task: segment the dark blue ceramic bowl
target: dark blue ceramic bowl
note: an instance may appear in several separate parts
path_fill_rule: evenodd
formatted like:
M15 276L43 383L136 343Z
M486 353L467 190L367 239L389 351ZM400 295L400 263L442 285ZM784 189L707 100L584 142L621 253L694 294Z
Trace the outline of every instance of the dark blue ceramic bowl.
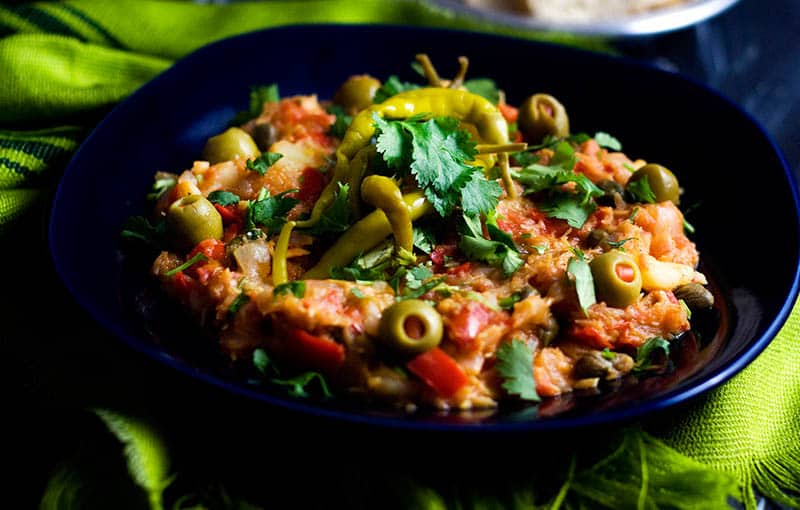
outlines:
M515 39L461 32L382 26L299 26L247 34L208 46L185 58L118 106L95 130L70 163L59 186L52 211L49 239L55 264L68 289L102 326L136 349L190 376L267 404L318 416L376 425L420 429L502 431L565 428L630 419L681 403L726 381L753 360L774 337L787 317L798 288L798 201L796 185L778 149L761 127L737 106L706 87L685 78L627 60ZM246 109L250 85L278 82L283 95L315 93L329 99L339 84L351 74L367 72L382 79L397 73L403 79L416 79L408 64L418 52L428 52L443 74L455 73L457 55L470 57L470 77L494 77L513 105L537 90L553 93L567 106L574 132L606 131L621 139L629 155L659 162L674 170L686 191L682 204L701 204L687 216L696 228L695 239L702 253L703 269L712 279L718 303L714 311L696 319L700 335L684 339L671 374L616 388L599 395L552 399L535 408L502 409L496 412L441 415L423 412L411 415L342 401L320 402L290 398L280 390L254 386L241 374L231 370L210 341L199 340L190 322L148 290L146 266L131 262L119 248L119 231L128 216L145 213L144 199L156 170L182 171L196 159L206 139L222 130L237 111Z

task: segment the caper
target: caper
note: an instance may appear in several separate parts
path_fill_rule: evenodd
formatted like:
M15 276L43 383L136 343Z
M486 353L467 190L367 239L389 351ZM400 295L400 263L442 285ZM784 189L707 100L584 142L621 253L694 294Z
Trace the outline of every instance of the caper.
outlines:
M612 367L612 361L603 357L601 351L593 351L581 356L576 362L573 369L575 378L582 378L605 377Z
M345 81L335 93L333 102L341 106L351 114L363 110L371 105L376 92L381 85L380 81L371 76L365 74L352 76Z
M607 242L610 236L607 232L601 229L593 229L589 234L586 239L586 243L589 248L594 248L600 246L602 247L607 246Z
M657 164L647 164L632 174L628 182L628 186L635 182L639 181L646 178L655 198L656 202L671 201L677 205L679 203L680 189L678 181L674 174L669 169Z
M565 108L557 99L550 95L541 93L530 96L520 107L518 121L519 128L529 143L540 143L545 136L550 135L557 137L567 137L570 131L568 115Z
M443 334L443 324L441 316L431 305L421 300L410 299L396 303L385 309L380 321L378 339L389 349L401 355L411 356L425 352L437 346L441 341Z
M642 286L642 280L640 271L633 257L618 250L612 250L596 257L589 263L594 281L595 291L598 301L604 301L608 306L623 308L638 301Z
M237 157L241 157L249 159L259 156L260 152L256 144L250 135L238 127L233 127L220 134L209 138L202 152L202 157L212 164L233 160Z
M690 283L677 287L673 292L675 297L684 301L691 310L698 310L712 307L714 303L714 296L708 289L701 285L696 283Z
M540 327L537 333L540 341L542 345L547 346L555 339L558 334L559 330L559 325L557 320L551 315L547 320L546 324Z
M603 180L596 185L604 191L603 195L596 197L596 200L599 205L612 207L616 207L618 203L620 204L624 204L624 188L614 180Z
M271 123L265 122L255 124L253 131L253 138L260 150L267 151L277 140L277 130Z
M223 225L221 216L212 203L202 196L194 194L182 197L171 204L167 210L166 223L171 240L176 247L183 250L189 250L203 240L211 238L219 240L223 235Z

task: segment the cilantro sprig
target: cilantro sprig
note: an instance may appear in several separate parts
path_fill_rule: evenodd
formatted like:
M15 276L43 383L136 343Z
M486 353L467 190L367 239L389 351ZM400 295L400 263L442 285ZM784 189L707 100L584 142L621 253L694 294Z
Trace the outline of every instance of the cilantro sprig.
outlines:
M292 294L296 299L301 299L305 296L306 288L306 282L301 280L296 280L283 283L276 286L273 291L273 298L277 299L278 296L285 294Z
M450 117L437 117L425 120L424 116L417 116L404 120L386 120L374 113L373 117L377 133L376 148L390 168L402 173L410 171L434 208L443 217L450 216L459 205L469 215L484 214L494 210L502 193L499 183L487 179L480 168L468 164L477 154L475 143L468 132L460 129L458 120Z
M265 227L269 233L274 233L278 232L287 220L286 216L294 207L300 201L287 195L299 191L295 189L285 191L270 197L264 188L262 191L257 199L249 204L248 211L246 217L246 230L254 228L258 226Z
M289 378L281 378L281 372L264 350L259 348L254 351L252 357L253 364L257 371L270 382L279 386L287 387L289 394L296 397L306 398L310 396L310 387L313 382L317 382L318 388L324 398L330 398L333 396L328 387L327 381L323 375L317 372L304 372Z
M283 157L281 153L266 152L251 160L248 160L246 164L246 168L263 176L270 167Z
M250 91L249 100L249 110L238 112L231 122L231 126L237 126L245 123L254 118L258 117L262 112L264 104L268 102L276 102L280 100L280 95L278 85L274 83L269 85L252 86Z
M349 184L338 183L338 188L334 193L334 199L332 203L325 211L318 221L308 231L311 235L318 236L322 236L334 234L339 234L347 230L353 222L352 211L350 205L350 188Z
M670 346L669 342L665 339L661 337L653 337L648 339L641 345L637 349L636 354L636 358L633 370L636 373L642 373L659 370L664 367L664 363L660 363L656 362L657 353L661 350L665 362L669 360Z
M220 190L210 192L207 198L211 203L220 205L221 206L228 206L237 204L241 200L239 196L234 193L226 191Z
M420 88L420 86L416 84L402 81L395 75L390 75L377 90L373 98L373 103L377 104L385 101L391 97L399 93Z
M460 239L459 247L464 254L470 259L484 262L503 271L504 276L508 277L523 265L524 261L517 250L510 236L504 232L494 223L493 228L489 228L490 222L487 221L487 226L491 239L487 239L483 236L480 219L475 216L465 215L463 217L463 232Z
M509 342L502 343L496 351L496 370L503 379L502 387L511 395L515 395L524 400L539 402L541 399L536 390L536 383L533 370L534 352L525 342L518 339L514 339Z
M576 291L581 308L586 315L590 306L596 303L596 299L593 279L590 267L580 252L576 252L576 256L571 258L567 267L567 272L573 277Z

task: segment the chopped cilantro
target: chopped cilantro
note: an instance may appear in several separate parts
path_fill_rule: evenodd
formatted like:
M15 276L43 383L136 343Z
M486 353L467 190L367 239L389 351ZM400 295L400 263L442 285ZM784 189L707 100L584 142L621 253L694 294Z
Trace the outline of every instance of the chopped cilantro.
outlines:
M331 269L330 274L331 278L336 279L358 281L365 281L386 280L388 271L394 266L394 244L391 242L385 242L372 250L354 259L348 266L342 267L335 267Z
M513 153L509 155L512 160L520 166L525 167L533 164L539 161L540 157L529 150Z
M272 383L280 386L284 386L288 387L289 394L296 397L304 398L309 396L307 388L313 381L317 380L322 395L326 398L332 397L325 378L320 373L314 372L305 372L290 378L283 378L277 377L281 374L275 365L263 349L259 348L253 351L252 360L254 366L262 376L265 376Z
M157 200L168 190L174 186L177 182L177 178L173 176L161 178L155 180L151 188L151 192L146 195L146 199L153 201Z
M121 239L139 242L156 249L161 249L166 243L166 222L162 219L152 225L146 217L138 216L132 216L127 220L123 229L120 234Z
M207 198L211 202L218 205L223 206L228 206L238 204L240 197L232 192L218 190L210 193Z
M647 340L637 348L635 365L633 371L638 373L660 369L664 366L660 364L653 364L655 353L659 350L663 351L664 356L668 358L670 350L670 344L666 339L659 337L652 337Z
M393 287L397 295L396 300L400 301L408 299L417 299L438 286L444 281L444 277L433 278L433 273L430 268L424 265L419 265L410 268L400 267L390 281L391 286ZM400 290L400 283L403 282L403 290L401 294Z
M634 207L628 219L632 224L639 212L639 207Z
M252 86L250 92L249 101L250 99L249 110L238 113L231 122L231 125L240 125L245 123L254 118L258 117L262 112L264 104L268 102L276 102L280 100L279 88L276 83L264 86Z
M595 140L599 146L616 151L622 151L622 145L620 141L611 135L607 133L603 132L597 132L594 137Z
M491 240L500 242L506 245L510 248L516 251L519 251L511 235L500 228L497 223L497 215L495 211L492 211L487 214L485 224Z
M276 286L273 291L273 299L275 299L279 296L285 294L291 294L298 299L302 299L305 295L306 289L306 285L305 281L299 280L294 281L290 281Z
M533 369L534 354L532 349L525 343L518 339L514 339L509 342L502 343L496 353L497 364L496 369L498 373L503 379L502 387L511 395L516 395L525 400L537 402L541 400L537 392Z
M414 247L427 254L430 254L433 250L437 242L434 233L430 228L422 226L414 225L413 230L413 241Z
M695 227L692 226L684 217L683 222L683 227L686 232L690 234L696 233L695 232Z
M363 299L366 297L360 289L356 287L354 287L350 290L352 294L359 299Z
M232 302L227 311L229 317L234 316L241 308L243 306L249 302L250 300L249 296L243 292L240 292Z
M515 304L521 301L527 297L530 293L530 289L525 289L513 293L507 297L498 300L498 304L501 309L509 311L513 309Z
M487 239L483 237L479 218L463 214L465 229L458 246L468 259L482 261L494 267L501 269L505 277L509 276L522 266L524 262L517 250L500 241Z
M246 164L246 168L261 175L265 175L266 171L280 159L284 156L280 153L266 152L252 160L248 160Z
M466 80L463 84L464 88L471 93L481 96L495 104L499 103L500 92L494 80L486 78L477 78Z
M399 93L420 88L419 85L407 82L401 82L397 76L391 75L377 90L373 99L373 103L381 103L393 96Z
M577 195L567 192L556 192L539 204L539 208L550 217L565 220L571 226L575 228L581 228L596 207L593 202L586 202L580 199Z
M589 264L580 256L570 258L567 268L568 273L574 277L574 281L579 303L585 315L590 306L596 303L596 299L593 278Z
M534 245L529 247L534 250L540 255L544 254L548 247L547 245Z
M610 247L615 248L622 248L622 247L626 242L631 240L635 238L629 237L631 238L625 238L618 241L613 241L607 240L605 241Z
M330 114L335 115L336 119L329 129L328 134L337 138L342 139L347 129L352 121L352 116L346 114L345 110L339 105L331 104L333 105L328 106L327 111Z
M278 232L286 221L286 216L299 201L297 199L285 196L288 194L297 192L299 190L293 189L271 196L261 196L249 205L246 220L246 228L249 229L258 226L263 226L267 228L270 233Z
M610 349L606 347L602 350L601 355L604 359L609 360L613 360L616 356L614 352L610 351Z
M309 230L310 235L321 236L333 234L338 234L347 230L352 223L352 217L349 198L349 193L350 189L349 184L338 183L338 188L334 193L334 198L333 202L325 211L317 223L312 226Z
M169 277L173 276L179 272L183 271L194 265L196 262L207 260L207 257L201 252L199 252L182 264L164 273L164 275Z
M477 155L475 144L468 132L459 128L459 120L448 117L441 117L425 120L419 116L404 120L386 120L374 113L377 138L376 148L390 168L403 172L409 169L430 202L442 217L449 216L459 204L467 214L489 213L496 206L502 193L499 183L487 179L481 168L466 164Z
M656 203L656 197L650 185L648 177L646 175L638 179L631 178L626 187L626 192L637 202L652 203Z

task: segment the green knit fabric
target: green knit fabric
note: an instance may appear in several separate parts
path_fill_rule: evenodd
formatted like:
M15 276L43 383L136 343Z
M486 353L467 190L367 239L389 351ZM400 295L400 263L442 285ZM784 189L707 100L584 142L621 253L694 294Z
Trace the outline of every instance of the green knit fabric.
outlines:
M176 59L206 44L241 32L296 23L387 23L450 27L548 39L606 51L610 48L602 41L580 39L565 35L538 35L485 25L421 3L380 0L335 0L277 1L207 6L185 2L76 0L62 3L45 2L0 9L0 81L0 232L23 213L39 205L43 187L55 182L66 161L103 111L164 70ZM618 449L603 461L589 466L573 464L559 494L549 504L556 508L719 508L731 492L749 508L756 508L753 487L777 502L800 509L800 310L796 305L789 320L767 350L750 366L726 384L672 416L671 422L647 426L649 435L636 426L621 436ZM692 481L706 493L691 495ZM597 491L599 479L609 491Z

